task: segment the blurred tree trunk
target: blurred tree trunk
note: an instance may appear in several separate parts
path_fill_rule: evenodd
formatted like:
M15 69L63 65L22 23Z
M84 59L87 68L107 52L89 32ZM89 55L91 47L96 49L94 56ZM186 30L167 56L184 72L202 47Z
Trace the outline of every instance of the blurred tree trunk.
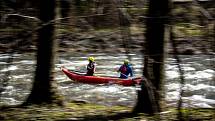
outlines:
M146 25L147 28L146 33L146 46L145 44L146 51L144 55L144 75L146 78L146 80L143 80L140 91L138 91L138 100L135 108L134 111L139 112L147 113L149 114L153 114L161 111L161 104L160 104L162 97L161 98L162 90L162 82L164 78L164 43L165 27L165 23L166 25L168 21L169 5L169 1L167 0L150 0L149 3L148 18L147 16Z
M87 8L86 4L83 4L87 2L88 1L76 0L74 2L75 8L76 12L75 10L76 13L75 13L77 16L84 15L84 13Z
M60 98L60 96L57 91L57 87L56 82L54 79L54 66L56 43L54 36L54 32L55 30L53 22L52 24L47 25L40 29L38 35L38 42L37 49L38 47L37 56L37 64L35 77L32 90L31 93L24 104L22 105L49 103L47 104L53 103L62 104L62 98ZM47 23L54 19L55 19L55 9L56 5L55 0L39 0L38 3L39 3L39 7L40 13L39 17L43 23Z
M130 29L131 21L130 23L131 19L131 18L128 13L127 10L120 9L120 7L124 6L122 5L120 5L118 10L119 12L119 16L120 28L122 39L123 47L125 48L125 52L128 57L128 60L132 61L131 60L130 52L130 48L129 44L130 46L131 37L131 33Z
M70 7L70 2L67 0L60 0L60 2L61 14L62 18L69 17ZM68 19L64 19L62 22L66 21L64 22L68 23Z
M71 26L70 25L70 20L72 20L68 17L70 17L71 7L71 2L67 0L60 0L59 4L60 2L60 15L62 16L59 16L63 18L60 22L60 26L62 29L69 30Z
M212 19L213 27L213 32L212 35L213 33L212 46L212 51L215 52L215 18L213 21Z

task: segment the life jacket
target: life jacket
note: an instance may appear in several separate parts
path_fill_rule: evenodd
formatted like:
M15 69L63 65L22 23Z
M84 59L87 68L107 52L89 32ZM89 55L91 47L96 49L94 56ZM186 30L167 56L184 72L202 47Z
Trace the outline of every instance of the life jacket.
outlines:
M88 64L87 67L87 74L85 75L93 76L93 75L95 71L95 62L92 62Z
M128 78L129 73L131 77L132 76L133 76L132 68L128 65L122 65L119 70L121 74L120 73L120 78Z
M127 69L126 65L122 65L121 69L120 70L121 73L126 74L127 70Z

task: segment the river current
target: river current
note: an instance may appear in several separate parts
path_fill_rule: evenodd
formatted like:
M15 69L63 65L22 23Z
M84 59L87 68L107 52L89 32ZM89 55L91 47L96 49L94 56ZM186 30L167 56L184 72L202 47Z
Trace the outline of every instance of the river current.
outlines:
M99 76L105 75L112 76L120 76L115 70L124 62L122 61L128 57L124 54L112 54L100 53L98 54L85 54L81 55L63 54L58 54L60 55L57 59L55 66L56 74L56 79L58 83L59 90L64 96L67 101L83 101L105 105L115 105L134 106L136 102L136 93L139 88L137 87L125 87L117 85L93 85L78 83L72 81L61 72L59 67L64 66L70 69L76 70L82 72L86 72L85 66L88 62L87 57L91 56L95 57L97 66L96 71L96 75ZM180 57L182 61L181 66L185 73L185 83L182 90L186 91L182 97L184 106L187 107L215 108L215 55L181 55ZM7 54L0 54L0 84L1 88L4 88L4 92L2 92L0 99L0 105L10 105L19 104L23 102L26 98L30 92L32 86L32 82L34 77L35 66L35 55L32 53L28 54L15 54L11 55ZM167 57L165 63L165 74L166 78L164 82L165 95L165 99L168 106L176 106L177 102L179 98L180 85L179 72L176 64L176 60L171 57ZM140 54L129 54L134 72L135 77L142 76L143 60L143 56ZM7 80L7 85L2 87L4 80ZM8 63L8 59L12 59L12 62Z

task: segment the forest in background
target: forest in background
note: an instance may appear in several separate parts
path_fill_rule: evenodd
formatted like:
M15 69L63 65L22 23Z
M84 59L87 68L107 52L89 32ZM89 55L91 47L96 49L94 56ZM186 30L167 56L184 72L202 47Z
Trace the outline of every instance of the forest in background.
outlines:
M145 24L146 18L147 2L143 0L139 0L135 1L129 0L122 2L114 3L114 1L100 1L102 0L83 1L79 3L71 2L64 0L56 12L58 13L57 18L54 22L57 22L57 33L56 38L58 41L60 46L59 51L86 52L125 52L125 46L131 50L131 52L140 52L145 50L141 47L144 43ZM201 5L190 2L175 2L171 17L171 23L173 26L173 31L177 45L181 54L209 54L215 50L213 50L214 30L214 20L212 19L214 16L214 6L213 1L202 1ZM14 45L13 43L18 43L21 45L17 51L32 51L36 50L35 43L35 39L36 33L41 26L37 16L38 15L38 11L33 2L28 2L20 0L17 0L17 4L9 1L1 1L1 9L0 13L1 19L1 40L0 48L2 51L6 51ZM172 53L171 46L168 46L168 52ZM120 11L116 8L121 7ZM205 13L204 8L207 12Z

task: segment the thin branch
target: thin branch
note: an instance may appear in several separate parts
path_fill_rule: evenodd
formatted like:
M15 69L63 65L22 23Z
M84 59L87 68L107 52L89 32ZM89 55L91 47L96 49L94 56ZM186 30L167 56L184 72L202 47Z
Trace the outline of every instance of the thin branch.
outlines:
M204 8L201 6L197 0L193 0L194 5L201 7L200 8L200 12L209 20L214 20L214 19L210 13Z
M181 109L182 105L183 102L182 97L184 95L184 91L183 89L185 81L184 72L184 71L181 66L182 61L181 60L178 55L179 51L178 53L177 45L175 41L174 36L172 29L172 26L170 26L170 40L173 48L174 54L174 58L175 58L177 63L176 64L179 70L180 76L180 85L179 96L178 107L177 105L178 113L178 117L180 120L183 116L182 115Z
M18 16L24 18L30 19L40 22L42 21L36 17L23 15L19 14L7 14L3 15L3 16L1 20L2 23L5 23L8 17L9 18L11 16Z

